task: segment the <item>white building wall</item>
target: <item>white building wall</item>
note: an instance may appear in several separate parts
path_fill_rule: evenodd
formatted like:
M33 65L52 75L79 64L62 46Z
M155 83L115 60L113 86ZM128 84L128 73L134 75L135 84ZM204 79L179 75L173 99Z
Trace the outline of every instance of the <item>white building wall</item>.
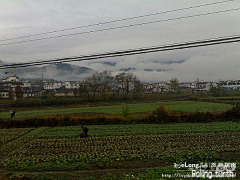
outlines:
M53 83L45 83L44 85L44 89L47 90L53 90L61 88L63 86L61 82L55 82Z
M78 89L80 86L80 82L77 82L67 81L63 83L63 86L67 89Z
M3 77L2 82L20 82L19 78L15 76L8 76L10 77L4 78Z

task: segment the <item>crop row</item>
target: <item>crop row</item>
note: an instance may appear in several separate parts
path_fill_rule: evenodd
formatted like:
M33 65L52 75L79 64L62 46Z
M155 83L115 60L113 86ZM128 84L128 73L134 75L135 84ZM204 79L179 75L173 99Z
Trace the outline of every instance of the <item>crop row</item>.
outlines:
M65 139L37 139L32 141L27 144L19 151L14 154L14 158L27 158L38 157L40 161L56 160L60 157L68 158L69 157L83 158L83 157L91 159L106 157L118 158L131 157L157 157L163 154L173 154L180 151L194 151L198 150L215 151L240 151L240 133L198 133L196 134L179 134L140 136L98 137L83 139L79 138Z
M230 132L228 131L236 132L240 132L240 123L230 122L217 122L213 123L195 123L197 124L190 123L186 123L170 124L172 125L166 124L141 124L119 125L91 125L87 126L89 130L89 137L111 136L115 136L146 135L168 134L181 133L200 133L207 132L205 133L220 132ZM81 126L66 126L64 127L56 127L50 128L37 136L37 138L47 139L58 138L73 138L78 137L82 130Z
M10 129L5 131L8 132L4 135L9 138L11 135L9 134L13 133L14 135L14 131L19 134L15 136L17 137L13 139L2 146L0 146L0 158L5 158L11 154L13 153L14 155L14 151L18 150L22 148L29 142L35 139L36 136L40 133L41 133L47 129L46 127L41 127L43 128L39 128L35 130L34 130L30 128L22 129ZM6 130L1 130L2 132Z
M34 129L32 128L25 128L17 129L19 128L14 128L12 129L1 129L0 132L0 147L4 144L21 136L27 133L32 130Z
M187 133L201 133L224 132L240 132L240 123L232 122L215 122L211 123L188 123L166 124L139 124L117 125L88 125L87 127L89 130L89 137L115 136L120 136L151 135L164 134ZM25 134L28 136L33 136L40 139L66 138L74 138L78 137L82 131L81 126L64 126L62 127L41 127L33 130L33 128L18 128L4 129L0 129L0 146Z

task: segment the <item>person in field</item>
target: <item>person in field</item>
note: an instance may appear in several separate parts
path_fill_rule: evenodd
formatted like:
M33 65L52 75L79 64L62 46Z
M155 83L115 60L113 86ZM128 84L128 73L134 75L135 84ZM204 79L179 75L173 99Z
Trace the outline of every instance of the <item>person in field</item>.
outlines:
M11 111L13 110L9 110L10 112L11 118L15 117L16 115L16 110Z
M87 127L81 126L83 131L84 132L80 134L80 136L81 138L88 137L88 133L89 129Z

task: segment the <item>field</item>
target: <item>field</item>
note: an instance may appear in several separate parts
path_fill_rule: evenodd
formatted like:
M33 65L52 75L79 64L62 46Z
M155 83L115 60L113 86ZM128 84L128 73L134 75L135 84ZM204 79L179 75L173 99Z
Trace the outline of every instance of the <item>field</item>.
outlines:
M221 103L206 102L190 101L157 101L159 102L146 103L142 103L128 104L129 113L144 113L152 111L161 105L165 106L168 109L173 111L192 112L198 111L203 112L209 111L214 112L221 112L228 109L232 107L233 105ZM117 114L121 114L123 105L113 105L109 106L105 106L89 107L67 108L57 108L45 110L46 109L32 110L18 110L17 108L18 113L17 114L17 118L29 118L39 116L44 116L62 114L74 114L87 113L85 112L92 113ZM10 118L9 112L3 112L1 113L0 114L0 118Z
M0 129L0 135L5 138L1 141L0 148L0 154L2 175L14 178L23 176L35 179L160 179L163 172L168 173L174 172L173 163L187 162L191 163L204 162L238 162L237 166L239 171L240 149L240 123L228 122L215 122L217 123L173 124L169 125L153 124L149 125L143 124L119 125L96 125L88 126L89 130L89 138L79 138L81 131L81 126L57 127L48 127L16 129Z
M1 138L0 143L0 177L15 179L70 179L80 179L95 180L99 179L112 180L122 179L123 180L138 179L142 180L149 179L164 179L161 174L174 174L176 170L173 165L175 163L198 163L205 162L212 163L229 162L238 164L235 172L239 178L240 162L240 124L237 116L240 112L236 105L235 111L229 111L230 114L236 115L234 122L229 121L230 119L219 120L228 122L196 123L197 122L209 122L211 121L198 120L193 123L179 123L179 119L182 111L186 115L192 114L189 112L214 112L215 117L219 118L215 113L225 112L232 107L236 99L223 98L219 99L213 98L203 99L200 101L163 101L140 103L97 105L96 104L78 105L64 107L62 106L54 106L34 108L18 108L17 113L16 120L27 118L35 121L34 117L45 117L39 120L50 118L51 121L51 115L72 115L73 118L102 115L108 117L121 117L125 120L123 109L127 107L129 115L128 119L135 117L142 117L145 121L145 116L160 106L164 106L168 110L157 111L159 114L150 113L152 117L159 116L161 118L168 118L163 113L173 113L177 112L175 118L178 118L178 123L166 124L135 124L137 121L122 125L118 124L114 125L88 125L89 131L89 138L80 138L81 126L44 127L32 126L36 128L28 128L30 120L23 128L18 128L0 129L0 134ZM0 117L5 119L4 122L9 122L9 112L1 112ZM190 172L180 171L181 176L188 174ZM201 113L194 113L200 117ZM211 119L214 116L207 116ZM19 122L14 120L11 122Z

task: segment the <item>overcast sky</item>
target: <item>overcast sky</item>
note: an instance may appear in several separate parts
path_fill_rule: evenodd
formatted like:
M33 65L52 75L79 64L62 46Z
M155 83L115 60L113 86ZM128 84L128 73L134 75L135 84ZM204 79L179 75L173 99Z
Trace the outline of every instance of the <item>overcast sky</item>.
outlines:
M225 36L236 35L240 35L240 10L225 13L165 22L108 31L58 38L47 40L24 43L5 46L1 46L1 44L23 40L88 31L106 28L159 20L224 10L236 8L240 8L240 0L235 0L226 3L188 10L171 13L128 21L62 32L12 41L5 41L0 42L0 60L8 63L23 62L96 53L159 45ZM73 0L69 1L65 0L0 0L0 40L34 34L108 21L170 10L221 1L221 0L142 0L88 0ZM87 67L99 71L107 70L117 73L121 69L132 68L132 72L138 76L142 81L155 82L168 80L175 77L182 81L194 81L197 77L201 80L215 81L219 80L240 79L240 43L229 44L165 52L153 53L149 54L107 59L103 59L85 62L79 62L74 64ZM110 65L105 62L115 62Z

